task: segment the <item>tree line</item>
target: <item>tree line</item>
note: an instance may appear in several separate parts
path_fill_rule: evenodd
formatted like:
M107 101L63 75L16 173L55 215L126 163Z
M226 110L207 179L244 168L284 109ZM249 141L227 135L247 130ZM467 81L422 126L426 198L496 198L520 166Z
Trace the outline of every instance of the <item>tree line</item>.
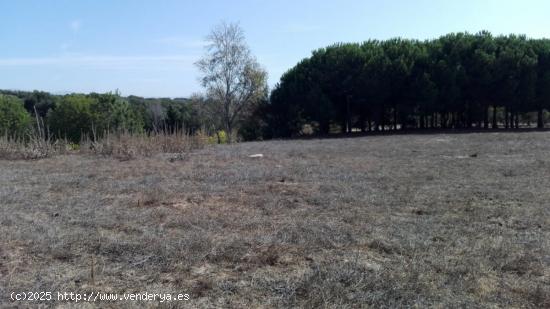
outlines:
M256 61L245 41L244 33L238 24L221 23L211 31L208 37L209 42L205 54L196 64L201 73L201 83L205 90L205 94L197 94L188 99L147 99L135 96L123 97L118 93L54 95L44 92L0 91L0 111L4 111L4 116L0 115L0 137L5 135L22 137L29 130L32 116L36 118L36 122L45 124L49 137L64 138L76 143L83 139L96 138L107 132L122 130L143 133L174 132L181 129L192 135L199 131L220 142L224 141L231 142L238 136L246 140L262 138L261 132L257 129L259 122L254 120L257 116L256 111L261 104L268 101L267 73Z
M66 139L77 144L83 139L90 139L96 137L101 137L104 133L120 130L138 133L184 130L190 134L203 129L209 132L216 128L206 108L209 104L203 97L181 98L146 98L135 96L122 97L118 92L56 95L38 90L33 92L0 90L0 136L8 135L9 137L24 138L32 126L36 125L36 116L43 123L50 137Z
M196 93L189 98L146 98L132 95L125 97L116 92L102 93L56 95L41 91L22 91L0 90L0 137L7 136L11 138L25 139L38 121L44 127L49 138L58 139L66 139L71 142L78 143L84 139L100 138L107 132L125 131L132 133L173 133L178 131L187 134L201 133L211 137L213 142L229 142L223 115L220 111L220 106L213 99ZM259 124L261 120L255 112L256 105L247 107L233 122L236 136L241 140L255 140L264 138ZM261 104L266 104L267 97L262 97Z
M317 50L285 73L270 94L267 87L267 74L252 55L245 41L242 29L236 24L220 24L209 36L210 44L204 57L197 62L205 92L188 98L145 98L134 96L123 97L117 92L103 93L55 95L46 92L0 91L0 135L23 136L33 122L42 121L52 138L65 138L76 143L112 131L153 132L183 130L191 134L200 130L221 142L220 131L231 142L234 135L242 140L253 140L297 136L303 134L321 134L416 129L486 129L532 127L543 128L549 116L550 104L550 39L530 39L522 35L493 36L485 30L476 34L454 33L435 39L423 41L397 38L383 41L371 40L361 43L341 43Z
M522 125L536 124L537 128L543 128L546 116L546 110L550 108L550 39L529 39L522 35L492 36L489 32L483 31L476 34L452 33L436 39L423 41L397 38L383 41L371 40L361 43L337 44L314 51L310 57L303 60L284 74L271 93L269 105L264 106L265 123L264 134L274 137L286 137L300 134L305 125L309 125L313 131L322 134L333 132L401 130L413 128L442 128L446 129L477 128L518 128Z

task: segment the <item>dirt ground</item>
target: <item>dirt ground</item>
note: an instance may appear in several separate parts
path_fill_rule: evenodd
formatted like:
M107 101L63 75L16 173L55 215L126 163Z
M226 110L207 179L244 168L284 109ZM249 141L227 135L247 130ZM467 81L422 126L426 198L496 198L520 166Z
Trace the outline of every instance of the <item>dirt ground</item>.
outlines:
M489 133L376 136L350 138L260 142L213 146L183 155L164 155L125 161L89 155L66 155L35 161L0 161L0 307L39 306L124 308L147 307L177 308L202 307L250 308L257 307L357 308L362 307L474 308L479 307L550 308L550 133ZM166 302L12 302L10 293L27 291L141 293L189 293L190 301ZM264 158L248 158L261 152Z

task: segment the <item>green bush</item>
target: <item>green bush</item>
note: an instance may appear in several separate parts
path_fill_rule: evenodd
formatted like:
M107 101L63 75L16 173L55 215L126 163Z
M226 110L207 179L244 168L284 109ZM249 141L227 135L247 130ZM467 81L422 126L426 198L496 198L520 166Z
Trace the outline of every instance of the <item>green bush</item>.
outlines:
M208 144L225 144L228 142L227 133L223 130L219 130L221 131L217 131L215 134L208 137Z
M0 135L16 136L19 137L23 136L29 128L31 123L31 118L25 109L22 100L16 97L7 95L0 95Z
M133 132L141 132L143 129L143 120L139 114L139 112L129 104L128 100L122 98L117 92L113 93L112 92L102 94L92 93L89 97L93 98L92 109L94 116L94 125L97 131L100 135L107 131L127 130Z
M112 131L125 130L133 132L141 132L143 129L143 121L140 117L138 112L129 105L128 101L121 98L116 93L94 94L87 95L68 95L61 98L57 103L54 109L49 112L48 117L48 123L50 127L50 131L58 138L66 138L74 143L78 143L84 138L93 138L94 131L97 138L101 137L105 132Z
M50 127L50 131L59 138L66 138L72 142L79 143L83 137L90 137L91 135L93 126L97 123L97 121L92 108L96 100L90 97L87 97L83 95L69 95L61 98L61 100L56 104L55 108L48 113L48 123Z

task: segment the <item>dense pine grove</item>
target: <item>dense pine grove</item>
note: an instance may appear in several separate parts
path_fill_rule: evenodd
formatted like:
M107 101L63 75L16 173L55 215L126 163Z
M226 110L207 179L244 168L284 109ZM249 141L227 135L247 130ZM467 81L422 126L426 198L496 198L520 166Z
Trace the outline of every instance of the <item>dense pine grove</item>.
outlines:
M270 102L265 111L268 135L279 137L292 136L300 133L306 123L317 133L328 134L337 130L341 132L387 130L399 130L419 128L468 129L510 128L531 125L544 128L545 110L550 108L550 39L529 39L525 36L513 35L495 37L484 31L476 34L460 33L449 34L433 40L422 41L396 38L384 41L371 40L361 43L337 44L314 51L311 57L303 60L284 74L272 92Z

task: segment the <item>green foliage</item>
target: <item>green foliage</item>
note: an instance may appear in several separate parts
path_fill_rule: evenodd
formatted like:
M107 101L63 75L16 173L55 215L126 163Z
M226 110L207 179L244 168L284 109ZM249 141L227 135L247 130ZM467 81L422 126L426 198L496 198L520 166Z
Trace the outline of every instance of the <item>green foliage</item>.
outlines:
M34 91L31 93L29 93L24 96L24 105L27 111L32 114L37 113L41 117L46 117L47 113L50 109L54 107L55 103L55 97L47 92L38 91Z
M4 136L4 135L20 137L24 135L29 128L31 123L31 117L24 108L22 100L14 96L0 94L0 136Z
M368 41L361 44L337 44L314 51L310 57L301 61L283 75L271 95L271 101L263 117L269 128L266 135L286 137L299 134L304 124L318 124L318 133L327 134L331 126L336 125L343 131L357 128L362 131L415 128L490 128L490 111L495 110L492 126L497 127L499 122L504 122L505 127L518 127L520 119L531 119L525 114L536 111L539 116L539 127L543 126L543 110L550 108L550 40L530 40L523 36L514 35L494 37L488 32L483 31L473 35L468 33L452 33L433 40L423 41L409 40L397 38L384 41ZM504 115L503 119L497 118L500 113Z
M201 121L198 110L194 109L192 105L187 102L170 102L165 104L166 108L166 118L165 122L167 127L172 131L185 129L191 133L197 132L201 127Z
M132 108L127 100L123 98L117 93L107 93L103 94L91 94L90 96L95 99L92 108L95 115L96 125L99 132L125 130L133 132L141 132L143 128L143 120L136 109Z
M31 116L36 112L39 117L43 118L45 125L52 137L63 138L67 137L74 143L79 143L83 137L91 138L95 130L96 137L100 137L108 131L127 131L131 133L170 131L183 131L193 134L205 129L212 135L221 127L215 114L211 112L209 102L202 99L166 98L144 98L135 96L121 97L118 92L62 95L53 95L49 93L38 91L28 92L22 91L0 90L0 95L9 96L10 100L18 100ZM9 113L2 113L5 119Z
M137 110L131 107L128 101L113 93L99 94L93 93L89 95L69 95L62 97L56 105L54 109L49 112L48 117L48 122L51 132L56 136L60 138L67 138L74 143L78 143L83 138L88 138L99 137L107 132L114 131L125 130L133 132L141 132L143 129L143 121Z
M220 130L216 132L215 133L215 134L208 136L208 144L227 144L228 142L228 138L227 134L224 130Z
M452 33L433 40L421 41L397 38L384 41L371 40L360 43L339 43L313 51L311 55L286 72L268 97L262 68L246 69L250 82L257 81L250 94L254 96L244 104L228 104L232 115L227 115L220 100L208 92L207 97L195 96L189 99L122 97L117 92L111 93L82 95L76 94L60 96L38 91L33 92L0 90L2 97L2 108L0 133L22 134L32 121L29 114L45 118L45 124L52 136L69 139L76 144L84 137L100 136L109 131L205 133L217 143L220 130L237 132L242 140L254 140L301 135L305 126L315 134L328 134L336 132L395 130L413 128L517 128L521 121L543 128L547 120L547 112L550 108L550 39L531 40L523 36L513 35L493 37L488 31L476 33Z
M92 137L92 130L97 123L96 114L92 108L96 101L94 98L83 95L68 95L61 98L59 102L56 104L55 109L51 110L48 115L48 122L52 133L59 138L66 138L72 142L79 143L83 137Z
M192 99L175 98L175 99L164 98L160 99L147 99L130 95L127 100L131 109L140 120L145 131L159 131L166 130L170 131L179 130L184 130L190 133L198 132L202 127L206 125L208 121L202 106L204 102L197 102Z
M266 100L254 106L254 108L240 121L238 133L241 138L245 141L253 141L262 140L268 133L268 125L263 117L267 110L268 106L267 100Z

